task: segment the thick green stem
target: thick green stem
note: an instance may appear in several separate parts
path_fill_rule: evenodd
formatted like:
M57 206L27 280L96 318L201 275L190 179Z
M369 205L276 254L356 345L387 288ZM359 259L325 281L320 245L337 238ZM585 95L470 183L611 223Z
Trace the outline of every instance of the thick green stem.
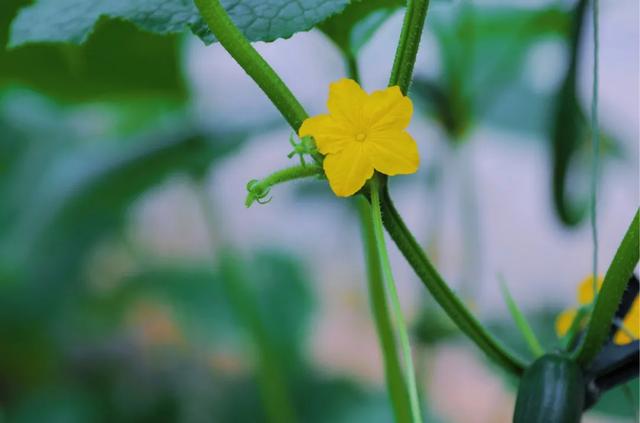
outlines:
M274 104L296 132L302 123L308 116L305 110L281 79L270 66L251 45L246 38L235 25L226 12L219 0L195 0L195 3L208 27L222 45L236 61L258 85Z
M422 421L421 417L419 400L416 383L415 368L414 368L410 342L398 295L390 265L384 238L384 234L380 204L377 175L370 181L371 191L371 217L375 242L383 278L391 303L403 357L411 407L412 421L418 423Z
M449 287L431 263L420 246L402 220L393 203L385 186L382 192L381 205L384 225L396 244L416 273L435 299L461 331L465 334L494 361L506 370L516 375L521 375L526 367L526 363L509 352L477 321L461 301Z
M408 0L402 29L389 82L389 86L393 86L398 85L403 93L407 94L412 78L415 63L429 4L429 0Z
M268 195L271 188L275 185L292 180L315 176L319 176L323 174L323 170L320 166L312 165L300 165L279 170L260 180L253 180L248 183L247 186L248 193L245 202L245 206L249 207L256 201L260 202Z
M640 252L639 217L639 211L637 211L606 273L602 286L598 295L584 339L582 343L574 355L578 362L584 366L588 365L601 349L608 336L614 316L630 277L638 261Z
M383 358L387 388L392 404L396 423L407 423L411 422L409 395L396 347L396 341L385 295L383 278L380 266L380 258L377 251L371 218L370 205L364 197L358 196L357 203L361 226L367 273L369 298Z

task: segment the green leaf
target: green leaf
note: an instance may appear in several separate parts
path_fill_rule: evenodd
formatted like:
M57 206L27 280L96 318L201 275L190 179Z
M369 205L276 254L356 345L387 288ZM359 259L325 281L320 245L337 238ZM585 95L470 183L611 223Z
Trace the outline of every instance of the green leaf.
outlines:
M587 17L586 11L588 2L584 0L579 0L573 10L571 35L569 41L570 57L563 81L556 94L556 101L550 135L552 167L552 188L555 211L562 223L568 226L575 226L581 222L587 214L587 195L580 199L575 195L571 196L569 191L570 183L570 171L575 164L579 151L584 148L589 140L591 133L588 123L577 97L578 68L581 40L584 35L583 27Z
M104 22L93 28L90 40L83 46L49 44L27 45L12 43L19 49L7 50L3 49L9 37L9 23L21 7L28 3L24 0L3 0L8 2L0 11L0 88L11 86L26 86L61 99L74 101L154 98L163 98L174 101L181 101L188 97L180 66L179 39L175 36L159 36L142 32L129 23L113 21ZM55 24L43 22L37 25L53 25L36 30L34 26L33 37L45 30L53 31ZM56 40L44 38L29 38L25 42L47 42ZM18 24L24 18L17 18Z
M592 411L596 413L619 417L624 417L635 418L637 422L636 408L638 399L640 396L640 388L638 379L634 379L625 386L619 386L609 391L605 392L593 408Z
M503 106L502 95L508 94L520 77L530 48L544 38L564 36L568 31L570 21L568 12L556 7L533 9L514 7L481 6L467 2L461 2L456 5L433 4L429 17L429 25L438 40L442 71L437 77L423 78L413 87L412 93L428 107L428 112L434 116L448 134L451 142L461 141L477 119L489 116L494 120L503 110L494 110ZM529 106L518 102L518 118L527 124L531 121ZM516 126L521 129L522 125L519 120ZM514 107L510 105L509 112Z
M354 0L345 10L322 23L319 27L339 48L345 52L355 56L361 48L384 22L399 8L405 4L405 0Z
M22 10L12 25L10 46L14 47L29 43L40 42L66 42L76 44L82 44L88 40L98 22L104 19L119 19L131 22L145 31L162 34L178 33L190 28L207 43L216 41L201 20L192 0L39 0L37 3ZM308 30L332 15L341 12L348 4L349 0L272 0L268 2L261 0L227 0L222 3L233 20L250 41L272 41L279 38L287 38L297 32Z

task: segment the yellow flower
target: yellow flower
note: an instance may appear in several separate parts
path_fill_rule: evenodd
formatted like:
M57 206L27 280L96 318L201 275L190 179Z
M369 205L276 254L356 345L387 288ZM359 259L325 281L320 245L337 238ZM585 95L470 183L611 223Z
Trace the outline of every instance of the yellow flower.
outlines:
M344 197L349 196L357 192L373 174L375 170L386 175L409 174L417 171L419 164L419 157L416 143L406 130L411 118L413 107L410 99L402 94L399 87L395 86L368 94L354 81L349 79L342 79L331 84L327 106L330 113L315 116L305 120L299 130L299 137L312 136L320 153L324 155L323 167L332 189L336 195Z
M627 344L640 337L640 307L639 298L636 298L633 303L623 322L624 329L618 330L614 336L614 343L620 345ZM580 306L585 306L591 303L594 299L593 284L593 277L589 276L581 282L578 288L577 294L577 299ZM561 313L556 320L556 333L561 337L566 335L570 328L577 314L577 309L573 308ZM602 287L603 278L599 277L597 282L598 290Z

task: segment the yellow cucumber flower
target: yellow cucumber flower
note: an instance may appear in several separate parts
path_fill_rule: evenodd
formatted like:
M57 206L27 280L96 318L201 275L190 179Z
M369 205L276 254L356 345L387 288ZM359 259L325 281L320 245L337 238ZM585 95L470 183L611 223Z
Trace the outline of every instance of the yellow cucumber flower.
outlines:
M299 137L312 136L320 153L324 155L323 168L333 191L337 196L346 197L358 192L373 174L375 170L386 175L409 174L417 171L419 164L419 157L416 142L406 130L409 124L413 110L412 101L403 95L397 86L367 94L354 80L342 79L330 84L327 106L329 113L307 118L299 129Z
M614 337L614 343L618 345L623 345L631 342L640 337L640 299L636 297L629 311L625 317L623 323L624 328L617 331ZM593 276L588 276L579 284L577 292L577 299L580 306L585 306L590 304L594 300L593 283ZM557 335L561 337L566 335L572 325L577 313L577 309L571 308L563 312L557 317L555 326ZM597 282L598 292L602 286L603 278L599 277Z

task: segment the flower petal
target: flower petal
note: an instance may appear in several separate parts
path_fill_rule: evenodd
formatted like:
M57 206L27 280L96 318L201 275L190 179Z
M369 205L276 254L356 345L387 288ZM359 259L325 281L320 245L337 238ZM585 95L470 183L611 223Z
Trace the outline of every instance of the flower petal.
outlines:
M327 155L323 162L323 166L330 185L333 191L337 196L346 197L351 195L357 192L373 174L374 169L364 147L364 143L350 143L340 153Z
M367 149L367 152L375 169L382 173L391 176L398 174L408 174L416 172L419 166L420 161L416 141L405 131L388 131L384 132L370 133L364 143Z
M368 123L370 130L375 131L385 131L393 129L402 130L408 127L413 111L412 101L408 97L403 95L397 85L383 90L376 91L369 96L363 108L363 114Z
M299 137L312 136L320 153L324 154L337 153L344 149L347 142L353 140L348 131L341 122L335 120L329 115L318 115L305 120L299 129L298 133Z
M364 104L369 96L354 80L344 78L330 84L329 95L327 105L329 112L334 119L348 123L352 127L361 126L362 115L361 111Z
M577 297L579 305L585 305L589 304L594 301L593 284L593 279L592 275L589 275L581 282L578 288L578 293ZM603 282L603 278L599 276L597 283L597 288L599 292Z
M555 324L555 330L558 337L564 337L568 332L573 323L574 320L577 314L577 309L568 309L560 314L557 318Z
M618 345L623 345L632 342L640 337L640 301L637 297L633 302L632 306L624 319L624 329L618 330L614 338L614 343ZM628 336L632 334L632 337Z

